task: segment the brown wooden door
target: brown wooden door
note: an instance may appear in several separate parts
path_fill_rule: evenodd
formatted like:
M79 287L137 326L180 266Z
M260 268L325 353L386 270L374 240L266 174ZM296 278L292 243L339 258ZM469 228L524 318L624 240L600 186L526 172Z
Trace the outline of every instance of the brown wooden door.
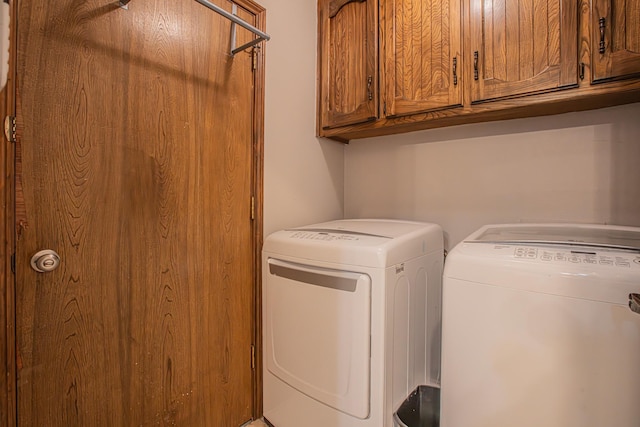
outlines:
M17 221L16 288L18 375L18 426L131 426L150 425L235 427L251 419L253 380L251 348L254 331L254 238L249 210L254 167L252 130L254 85L250 52L229 56L231 22L194 1L132 0L125 11L114 0L18 0L17 114L19 127L16 200ZM33 254L42 249L54 249L61 257L61 267L49 273L37 273L28 265ZM244 30L238 30L238 46L252 37ZM239 15L250 22L254 16L240 7ZM231 11L231 2L219 0L215 3Z
M477 101L514 96L535 92L546 91L576 85L578 77L577 56L577 0L469 0L470 8L470 48L467 54L467 62L472 68L472 101Z
M461 0L385 0L383 4L385 27L384 79L385 87L384 109L386 117L403 115L454 106L462 104L461 74L462 69L461 42L462 38L461 23Z
M593 0L592 4L593 10L591 15L592 25L593 81L636 75L640 74L640 0Z
M378 81L377 40L377 0L319 0L318 5L320 63L319 112L321 128L329 128L371 121L377 118Z

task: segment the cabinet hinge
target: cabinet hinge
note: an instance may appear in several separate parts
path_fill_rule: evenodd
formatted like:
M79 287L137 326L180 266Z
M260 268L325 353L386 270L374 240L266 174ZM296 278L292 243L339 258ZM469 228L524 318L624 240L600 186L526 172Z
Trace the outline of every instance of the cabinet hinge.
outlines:
M254 370L255 370L256 360L255 347L256 346L252 344L251 347L251 369Z
M256 197L252 196L250 202L250 219L253 220L255 219L255 198Z
M8 142L15 143L16 141L16 120L15 116L6 116L5 119L5 126L4 124L5 136Z
M585 63L583 62L582 61L579 65L579 76L580 80L584 80L585 74Z

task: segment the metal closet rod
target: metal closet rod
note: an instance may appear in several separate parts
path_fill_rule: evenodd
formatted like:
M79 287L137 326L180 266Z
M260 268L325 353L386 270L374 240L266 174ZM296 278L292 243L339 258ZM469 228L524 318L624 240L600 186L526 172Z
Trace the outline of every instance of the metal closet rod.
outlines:
M234 23L239 25L255 34L258 38L237 48L232 48L232 53L234 54L258 43L263 40L267 41L270 40L270 36L235 15L230 13L216 5L206 0L196 0L197 2L219 14L228 19ZM118 0L121 6L126 6L132 0Z

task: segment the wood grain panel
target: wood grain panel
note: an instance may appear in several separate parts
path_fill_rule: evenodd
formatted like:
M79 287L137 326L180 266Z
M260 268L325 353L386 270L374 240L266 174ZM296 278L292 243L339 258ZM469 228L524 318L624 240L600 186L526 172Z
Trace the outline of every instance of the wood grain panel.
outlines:
M522 0L519 5L518 16L519 27L518 44L520 46L518 63L519 65L519 79L522 80L531 78L535 75L533 71L534 65L534 52L535 46L534 39L533 22L534 18L533 13L535 6L535 1L531 0Z
M450 34L450 27L448 23L450 18L449 9L449 0L441 0L440 7L434 1L430 3L431 23L431 45L430 49L431 53L431 76L426 76L431 82L432 90L426 91L424 95L431 95L441 91L447 90L451 80L451 61L452 57L450 47L450 41L447 35ZM424 64L426 70L429 64Z
M492 63L494 72L493 77L498 80L508 80L508 63L507 58L508 54L507 47L508 41L506 22L506 0L487 0L483 8L487 14L487 20L491 19L493 32L490 33L486 30L475 35L483 39L492 39L493 51L490 57L487 52L480 52L482 56L482 62Z
M532 76L540 74L544 72L550 64L549 51L549 34L547 30L549 23L549 16L548 3L544 1L534 1L533 16L533 34L535 38L533 44L533 71Z
M456 107L462 104L461 84L454 84L452 65L454 56L458 62L457 67L458 79L461 80L462 71L461 44L461 19L459 2L428 0L429 1L413 0L409 1L391 0L382 4L385 19L383 75L385 76L383 85L385 112L386 116L391 117L435 109Z
M640 74L640 28L638 24L640 17L640 6L638 1L612 0L594 0L592 4L591 25L591 32L593 43L592 55L593 67L592 81L597 82L620 78L629 78ZM599 21L602 17L605 23L604 38L604 52L600 52L599 48L601 36Z
M529 0L505 1L505 8L504 21L500 23L505 26L505 47L506 55L504 59L506 70L506 81L520 81L520 52L523 47L522 42L519 38L520 34L519 28L520 24L519 20L520 16L519 11L519 5Z
M640 30L637 30L637 27L640 26L640 2L638 1L627 0L626 14L625 18L626 22L636 26L635 32L633 29L626 31L626 37L625 44L628 50L632 52L640 53Z
M76 426L150 425L213 426L240 425L251 418L253 389L251 346L254 334L254 249L252 227L248 214L253 178L253 133L252 126L254 89L250 53L229 56L230 22L195 2L130 2L128 11L104 0L66 1L34 7L31 0L19 2L18 64L20 109L24 130L19 142L24 157L22 177L28 225L17 244L18 346L22 363L18 385L19 425ZM64 262L57 271L37 274L28 265L31 254L42 247L56 249ZM238 44L249 41L251 35L238 30ZM238 14L250 22L254 17L241 7ZM229 1L220 1L230 11Z
M339 9L332 1L321 0L318 4L320 59L319 101L320 127L327 128L376 119L377 114L377 36L377 10L374 0L341 2Z
M477 102L563 88L577 85L577 5L571 0L468 0L470 15L470 49L467 55L467 63L472 65L474 52L478 52L478 78L472 85L472 102Z
M0 228L0 278L0 425L15 426L16 420L16 386L15 317L15 276L13 270L12 261L15 245L15 219L13 190L15 183L15 145L2 138L3 143L0 152L0 198L2 205L0 216L3 222ZM0 91L0 117L15 114L15 9L10 3L10 43L7 80L5 85Z

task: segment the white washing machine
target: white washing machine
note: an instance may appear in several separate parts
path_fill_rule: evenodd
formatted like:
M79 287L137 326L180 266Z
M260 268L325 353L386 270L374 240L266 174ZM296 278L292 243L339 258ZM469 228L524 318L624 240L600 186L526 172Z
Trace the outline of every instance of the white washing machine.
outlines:
M439 225L391 220L339 220L275 233L266 238L263 250L264 417L272 426L280 427L391 427L394 411L417 385L437 381L439 372L441 301L441 283L443 260L443 234Z
M485 226L454 248L447 257L443 281L442 375L441 381L441 427L636 427L640 426L640 265L640 228L593 225L568 225L519 224Z

